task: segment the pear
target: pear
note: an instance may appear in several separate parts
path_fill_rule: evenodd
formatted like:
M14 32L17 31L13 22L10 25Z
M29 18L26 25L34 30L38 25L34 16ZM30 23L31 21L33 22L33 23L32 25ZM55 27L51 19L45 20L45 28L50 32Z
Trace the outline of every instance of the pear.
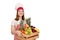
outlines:
M29 26L25 31L27 35L30 35L32 32L31 28Z

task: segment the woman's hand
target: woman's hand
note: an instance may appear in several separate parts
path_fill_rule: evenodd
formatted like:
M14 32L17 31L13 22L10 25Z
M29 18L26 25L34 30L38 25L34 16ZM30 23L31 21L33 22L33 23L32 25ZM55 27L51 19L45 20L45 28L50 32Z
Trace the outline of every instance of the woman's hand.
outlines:
M16 32L15 30L15 34L19 35L17 36L22 36L21 31L17 30Z

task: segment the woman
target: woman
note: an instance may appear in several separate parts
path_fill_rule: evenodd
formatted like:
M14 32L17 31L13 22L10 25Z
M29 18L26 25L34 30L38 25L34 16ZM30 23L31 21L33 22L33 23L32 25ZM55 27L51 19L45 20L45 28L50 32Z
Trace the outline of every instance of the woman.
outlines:
M14 40L20 40L16 38L18 37L15 35L21 36L21 32L19 31L19 27L16 26L19 25L22 19L23 20L25 25L26 22L24 20L24 11L23 7L18 7L17 9L17 13L16 18L12 21L11 28L11 32L14 36Z

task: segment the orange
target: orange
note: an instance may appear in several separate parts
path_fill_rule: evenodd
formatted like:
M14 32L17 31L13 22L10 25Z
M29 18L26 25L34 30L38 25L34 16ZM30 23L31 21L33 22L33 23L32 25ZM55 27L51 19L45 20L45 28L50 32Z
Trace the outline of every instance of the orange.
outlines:
M25 34L25 31L24 30L20 31Z

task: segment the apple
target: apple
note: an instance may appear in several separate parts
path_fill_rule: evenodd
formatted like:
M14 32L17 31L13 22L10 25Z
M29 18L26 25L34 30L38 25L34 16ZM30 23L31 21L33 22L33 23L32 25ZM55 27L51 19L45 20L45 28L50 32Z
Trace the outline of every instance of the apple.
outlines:
M24 24L24 28L26 28L30 26L28 24Z
M23 30L20 31L25 34L25 31Z
M33 34L34 32L38 32L36 30L32 29Z

